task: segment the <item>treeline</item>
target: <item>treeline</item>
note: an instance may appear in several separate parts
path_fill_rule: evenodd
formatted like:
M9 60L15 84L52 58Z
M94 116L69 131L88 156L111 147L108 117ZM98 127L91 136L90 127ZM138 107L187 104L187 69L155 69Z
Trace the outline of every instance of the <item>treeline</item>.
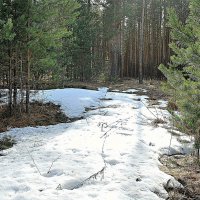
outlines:
M0 86L9 89L9 109L11 114L15 109L17 104L21 102L20 111L25 110L28 112L29 98L29 92L30 88L36 89L40 88L46 84L51 84L64 87L66 82L73 80L85 81L101 79L102 80L112 80L121 77L130 77L139 78L141 83L143 78L161 78L163 77L157 68L160 63L168 63L171 52L168 46L170 39L170 30L167 26L167 8L174 7L183 23L188 15L188 0L77 0L0 0ZM25 101L26 107L22 108Z
M79 1L81 6L79 10L80 12L77 22L74 29L74 35L76 39L75 43L77 48L73 49L72 58L71 73L68 73L68 78L71 79L87 80L99 77L110 80L120 77L128 77L152 79L154 78L159 79L163 77L158 68L159 64L169 62L171 53L168 45L170 41L170 30L167 25L167 12L168 8L175 8L181 21L185 22L188 12L188 0L108 0L104 1L98 0L94 1L86 0Z
M99 77L106 80L111 80L116 78L131 77L136 78L140 77L140 81L144 78L148 79L151 78L159 79L164 78L158 69L160 63L168 64L171 53L168 45L170 42L170 30L167 25L167 8L175 8L181 21L185 22L188 12L188 0L108 0L104 1L100 0L93 1L89 0L79 0L80 7L79 10L79 15L73 27L74 44L75 46L69 48L67 54L72 60L71 64L66 65L66 80L73 79L84 81L84 80L95 79ZM69 53L71 49L71 54Z
M30 87L36 87L40 80L52 78L58 74L58 71L62 70L62 66L60 63L60 58L63 54L63 44L66 38L73 34L68 27L73 23L77 15L75 11L79 6L77 2L72 0L42 0L38 1L28 0L0 0L0 61L1 85L9 89L9 94L8 105L10 116L14 113L29 112L29 105Z

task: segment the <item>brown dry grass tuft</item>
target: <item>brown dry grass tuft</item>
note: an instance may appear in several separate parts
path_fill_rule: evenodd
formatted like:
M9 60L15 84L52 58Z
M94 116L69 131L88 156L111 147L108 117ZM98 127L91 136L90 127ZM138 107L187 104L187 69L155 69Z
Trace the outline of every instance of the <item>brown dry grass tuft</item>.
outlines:
M180 155L176 155L174 156L169 156L171 157L165 156L161 157L160 160L163 165L160 167L162 171L174 177L184 186L184 190L175 190L169 191L169 200L179 200L188 199L188 200L192 199L199 200L200 198L200 167L196 161L195 157L188 155L189 156Z
M164 99L168 99L167 95L166 95L162 92L160 88L161 84L161 81L153 80L144 80L144 83L139 85L138 80L134 79L121 79L116 82L71 82L66 84L65 87L70 88L78 88L95 90L100 87L108 87L110 91L114 90L118 90L121 92L130 89L145 89L148 91L146 92L139 90L138 92L134 92L135 94L140 95L148 95L149 97L149 99L156 100L156 99L160 100L161 98Z
M169 110L177 111L178 109L177 105L173 102L169 101L167 107Z
M157 127L159 124L165 124L166 123L163 119L157 118L156 119L152 121L152 125Z
M24 113L20 115L18 113L14 116L10 117L6 114L6 108L5 106L0 109L0 132L4 132L10 129L11 128L21 127L32 126L41 126L54 125L60 123L70 122L71 120L60 110L60 106L52 103L47 103L37 102L37 101L30 104L30 114L29 114Z

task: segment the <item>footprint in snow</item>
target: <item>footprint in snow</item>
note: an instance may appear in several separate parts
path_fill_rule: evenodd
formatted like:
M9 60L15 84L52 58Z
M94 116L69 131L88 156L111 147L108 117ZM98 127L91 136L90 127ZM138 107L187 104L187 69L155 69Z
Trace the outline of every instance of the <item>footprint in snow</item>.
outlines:
M120 162L114 159L112 160L105 161L108 163L112 166L115 165L119 164Z
M93 198L97 197L97 194L88 194L88 196Z

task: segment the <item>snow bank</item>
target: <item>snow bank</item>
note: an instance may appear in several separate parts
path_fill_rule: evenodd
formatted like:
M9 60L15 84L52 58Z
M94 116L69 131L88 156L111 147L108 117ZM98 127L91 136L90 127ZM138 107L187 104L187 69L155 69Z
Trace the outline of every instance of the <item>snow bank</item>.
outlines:
M35 95L33 94L31 98L32 100L45 101L47 102L50 101L55 103L61 105L61 109L65 112L66 115L73 118L74 117L78 117L82 116L83 112L84 112L86 107L94 107L99 106L100 101L99 99L104 97L106 95L107 89L108 88L101 88L97 91L86 90L82 89L74 89L70 88L68 89L64 89L46 90L40 91Z

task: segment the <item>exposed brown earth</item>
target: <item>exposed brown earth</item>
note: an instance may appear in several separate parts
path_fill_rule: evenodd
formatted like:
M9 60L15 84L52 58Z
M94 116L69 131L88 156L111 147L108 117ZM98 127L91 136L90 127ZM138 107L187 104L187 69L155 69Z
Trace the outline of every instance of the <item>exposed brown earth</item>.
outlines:
M26 114L24 113L21 115L17 114L17 115L11 117L7 115L6 107L2 106L0 109L0 132L4 132L10 129L11 128L21 127L32 126L43 126L52 125L60 123L69 122L72 120L67 117L66 117L64 113L60 110L60 106L55 104L51 103L34 102L30 104L30 114Z
M65 85L66 87L71 88L75 88L90 89L95 90L99 88L100 87L108 87L109 89L109 91L115 90L119 90L119 92L121 92L130 89L136 89L138 90L136 93L139 95L146 95L150 97L148 98L152 100L161 99L167 99L167 95L164 94L161 90L161 81L153 80L144 80L144 83L139 85L138 80L132 79L128 79L126 80L120 80L116 82L97 82L93 83L79 82L71 82ZM148 91L144 92L143 90L139 90L137 89L145 89Z
M177 155L173 156L161 156L160 161L163 165L159 168L163 171L168 174L172 176L181 183L184 187L185 188L179 189L173 189L168 191L169 193L169 200L200 200L200 166L194 156L188 155L187 156L183 155Z

